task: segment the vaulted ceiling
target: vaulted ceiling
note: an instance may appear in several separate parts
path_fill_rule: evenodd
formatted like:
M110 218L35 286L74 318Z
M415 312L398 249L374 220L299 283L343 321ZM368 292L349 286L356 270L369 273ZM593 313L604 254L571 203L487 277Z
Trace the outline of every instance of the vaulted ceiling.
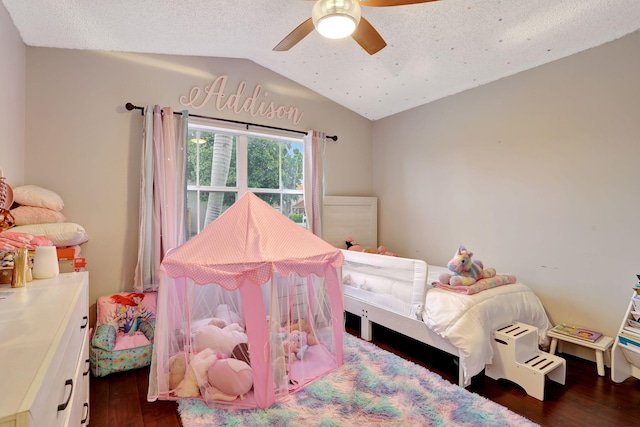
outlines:
M120 0L98 1L74 0L2 0L26 45L44 47L238 58L245 58L292 80L371 120L379 119L567 56L619 38L640 29L640 0L443 0L420 4L389 7L362 7L362 16L372 24L387 43L387 47L370 56L351 38L336 40L325 39L314 31L288 51L275 53L272 49L294 28L311 16L313 2L302 0Z

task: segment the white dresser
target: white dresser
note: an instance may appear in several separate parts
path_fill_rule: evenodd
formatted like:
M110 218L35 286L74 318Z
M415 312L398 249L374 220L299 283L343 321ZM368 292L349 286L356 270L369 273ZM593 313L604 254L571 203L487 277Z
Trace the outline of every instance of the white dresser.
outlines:
M8 285L0 285L0 382L3 390L0 399L0 427L17 426L86 426L89 422L89 377L88 272L65 273L51 279L34 280L22 288L12 288Z

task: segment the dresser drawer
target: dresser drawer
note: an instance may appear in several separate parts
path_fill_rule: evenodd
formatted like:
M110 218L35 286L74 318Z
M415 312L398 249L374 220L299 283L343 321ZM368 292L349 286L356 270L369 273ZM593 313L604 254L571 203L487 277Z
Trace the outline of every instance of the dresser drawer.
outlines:
M76 427L81 426L87 426L89 423L89 374L90 370L89 355L89 336L88 333L83 345L81 354L75 375L73 395L69 404L70 408L66 408L69 415L68 421L63 425Z
M52 359L30 411L30 425L48 427L60 427L68 425L78 426L81 424L70 424L71 415L75 409L76 402L85 391L84 378L82 374L88 354L88 288L84 286L70 313L60 344Z
M4 288L5 295L0 312L0 365L0 383L10 387L12 393L4 393L0 401L0 427L14 426L19 427L31 426L42 427L79 426L88 413L88 406L83 413L84 403L88 403L88 375L82 375L87 369L89 329L88 324L88 297L89 277L88 272L76 272L59 275L51 279L35 280L20 288Z

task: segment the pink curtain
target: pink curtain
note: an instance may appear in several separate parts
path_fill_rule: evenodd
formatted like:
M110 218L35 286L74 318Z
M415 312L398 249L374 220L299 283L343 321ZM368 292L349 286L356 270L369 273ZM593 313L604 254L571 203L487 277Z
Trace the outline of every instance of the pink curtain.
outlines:
M322 238L322 226L321 222L324 191L323 184L323 162L325 143L325 133L317 131L309 131L304 138L304 157L305 161L304 170L304 200L306 216L307 216L308 229L318 236Z
M138 292L158 290L158 270L164 255L170 250L184 243L186 239L186 185L185 181L186 155L186 143L188 123L188 112L184 111L175 117L173 111L169 106L161 109L159 105L147 105L144 115L143 143L140 188L138 259L134 277L134 290Z

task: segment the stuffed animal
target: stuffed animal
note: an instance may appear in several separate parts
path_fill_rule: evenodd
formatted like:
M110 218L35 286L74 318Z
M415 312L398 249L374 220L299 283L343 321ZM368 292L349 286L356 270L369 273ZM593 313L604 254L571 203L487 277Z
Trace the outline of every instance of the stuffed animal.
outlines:
M206 325L214 325L223 328L227 326L227 322L222 319L218 318L205 318L194 321L192 321L190 326L193 337L194 331L197 331ZM184 329L175 329L174 332L175 343L178 349L183 349L187 343L186 334Z
M225 321L227 325L234 323L244 327L244 322L240 315L228 305L226 304L219 304L214 311L214 317Z
M225 320L218 318L211 318L213 319L209 320L208 325L213 325L218 327L222 329L223 328L225 328L228 324Z
M308 345L317 345L317 339L312 329L310 324L304 319L300 319L295 323L289 325L287 331L291 333L295 331L301 331L306 333L307 337L307 341Z
M175 396L183 398L196 397L200 397L200 383L205 383L209 366L216 361L218 357L212 349L207 348L202 351L191 356L190 362L186 365L186 358L184 352L180 352L168 360L170 389L174 391ZM176 386L175 384L181 372L184 372L184 377Z
M290 334L284 345L285 345L286 355L288 355L290 361L297 359L302 360L309 346L307 342L307 334L304 332L296 330Z
M284 344L288 336L287 332L271 332L272 367L274 383L274 387L276 391L282 390L286 390L288 386L287 368Z
M227 356L231 356L235 347L241 343L248 343L248 338L241 326L236 323L233 323L221 328L215 325L205 325L194 333L194 352L200 352L207 348L217 352L221 352Z
M363 252L383 255L392 256L397 256L397 255L387 250L385 246L380 246L376 249L374 248L370 248L364 249L361 245L354 241L353 237L349 237L345 242L348 250L360 252Z
M231 357L245 362L249 365L251 365L248 344L246 343L240 343L233 349Z
M186 373L187 364L186 355L183 350L168 359L167 363L167 367L169 371L169 390L173 390L177 388L180 383L184 378Z
M442 273L439 278L439 282L453 286L470 286L482 279L494 277L497 274L494 268L484 269L482 261L476 260L472 260L473 253L467 250L464 246L460 246L452 259L448 262L448 267L454 274Z
M349 237L345 242L348 250L360 252L363 252L364 250L361 245L354 241L353 237Z
M219 359L209 366L207 373L207 377L209 384L205 392L205 399L210 400L232 401L244 395L250 391L253 386L253 375L251 367L243 361L232 358Z
M389 256L397 256L396 254L391 252L387 250L385 246L379 246L376 252L377 254Z

